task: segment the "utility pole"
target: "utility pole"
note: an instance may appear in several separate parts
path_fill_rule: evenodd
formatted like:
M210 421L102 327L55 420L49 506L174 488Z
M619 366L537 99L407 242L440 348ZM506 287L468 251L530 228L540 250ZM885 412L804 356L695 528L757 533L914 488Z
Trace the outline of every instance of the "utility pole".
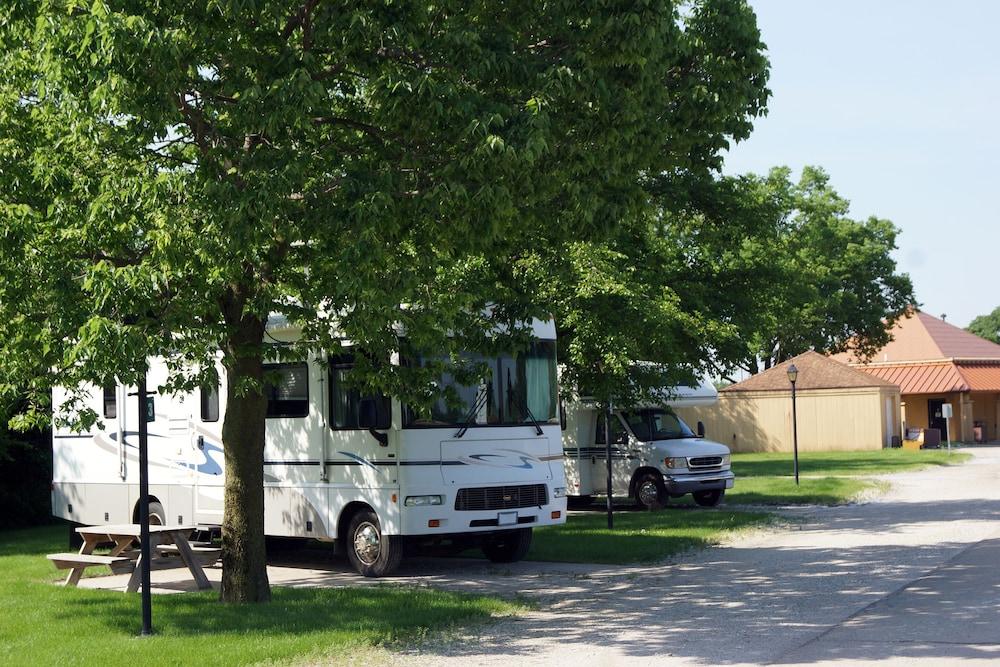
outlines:
M606 443L606 470L607 474L606 481L607 513L607 524L609 530L613 529L613 494L612 471L612 448L610 422L613 417L613 412L610 400L608 400L605 416L604 434Z

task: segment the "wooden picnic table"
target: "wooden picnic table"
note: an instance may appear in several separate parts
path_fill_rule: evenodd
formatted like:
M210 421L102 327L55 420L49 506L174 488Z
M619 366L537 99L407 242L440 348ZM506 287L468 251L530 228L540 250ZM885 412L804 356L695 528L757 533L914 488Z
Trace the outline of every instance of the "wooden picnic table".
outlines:
M76 566L71 561L65 564L72 569L66 580L66 586L76 586L85 568L96 563L88 561L84 556L90 556L98 545L105 542L114 542L115 546L112 550L109 558L114 563L108 563L113 569L123 556L135 560L126 591L131 592L137 591L140 584L142 555L136 550L132 550L132 542L138 542L141 532L141 524L115 524L81 527L76 529L84 541L79 552L81 558ZM151 553L155 551L157 546L171 544L175 546L178 554L188 568L199 589L210 589L211 585L198 559L193 552L187 537L197 528L191 525L179 526L149 525Z

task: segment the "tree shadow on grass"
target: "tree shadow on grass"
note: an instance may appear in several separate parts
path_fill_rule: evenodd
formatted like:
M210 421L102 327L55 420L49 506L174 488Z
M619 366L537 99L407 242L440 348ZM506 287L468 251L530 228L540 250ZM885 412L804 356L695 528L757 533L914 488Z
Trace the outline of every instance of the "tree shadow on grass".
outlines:
M323 633L328 643L337 643L338 634L345 642L368 639L375 643L391 641L420 633L425 630L457 623L489 619L493 614L511 608L503 602L461 593L389 586L328 589L310 588L273 588L272 602L265 604L230 605L219 602L215 592L157 596L154 601L157 635L179 637L205 635L221 636L250 634L267 637ZM61 609L52 615L61 622L72 623L73 619L82 617L99 619L111 631L133 633L139 617L139 596L131 596L123 601L122 594L116 592L78 591L61 599Z

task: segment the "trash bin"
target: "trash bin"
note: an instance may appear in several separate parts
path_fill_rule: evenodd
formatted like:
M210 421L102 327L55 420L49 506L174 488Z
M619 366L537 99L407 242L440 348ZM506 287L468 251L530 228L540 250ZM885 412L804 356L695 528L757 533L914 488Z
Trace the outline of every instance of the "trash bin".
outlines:
M977 443L985 443L985 423L978 420L974 422L973 430L974 440Z

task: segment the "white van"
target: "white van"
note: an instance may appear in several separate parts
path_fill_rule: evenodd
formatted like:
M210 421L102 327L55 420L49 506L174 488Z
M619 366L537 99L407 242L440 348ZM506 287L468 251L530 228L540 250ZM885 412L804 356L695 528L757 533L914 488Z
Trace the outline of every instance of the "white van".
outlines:
M670 498L691 494L698 505L712 507L720 503L727 489L733 488L735 479L730 467L730 451L725 445L704 439L704 426L699 422L696 435L671 407L706 405L718 400L714 387L706 385L698 388L678 387L671 398L658 405L646 405L614 412L610 426L613 494L634 498L637 503L650 509L662 508ZM604 413L594 400L581 400L567 404L563 435L564 461L568 496L577 503L586 503L592 496L607 495L607 470Z

